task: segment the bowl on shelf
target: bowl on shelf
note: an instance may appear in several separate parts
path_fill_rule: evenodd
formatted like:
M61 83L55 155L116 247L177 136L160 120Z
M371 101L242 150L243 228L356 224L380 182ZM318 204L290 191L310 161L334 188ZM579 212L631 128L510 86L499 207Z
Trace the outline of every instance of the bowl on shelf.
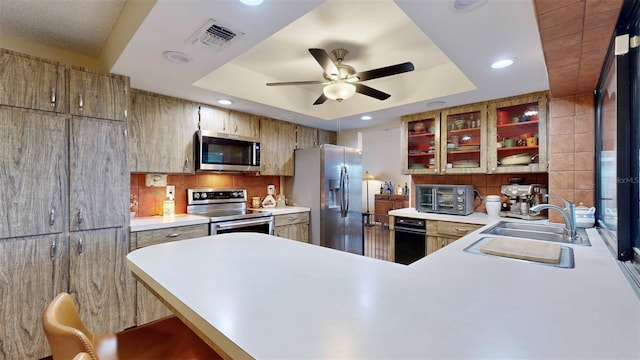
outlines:
M458 120L454 120L455 129L458 130L459 130L463 129L466 122L464 119L456 119Z

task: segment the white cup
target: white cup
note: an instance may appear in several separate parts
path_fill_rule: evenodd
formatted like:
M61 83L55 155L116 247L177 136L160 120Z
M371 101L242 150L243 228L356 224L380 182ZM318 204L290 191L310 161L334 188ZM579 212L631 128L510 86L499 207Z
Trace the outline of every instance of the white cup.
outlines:
M485 205L487 213L489 217L498 217L501 209L501 201L500 196L496 195L488 195L485 200Z

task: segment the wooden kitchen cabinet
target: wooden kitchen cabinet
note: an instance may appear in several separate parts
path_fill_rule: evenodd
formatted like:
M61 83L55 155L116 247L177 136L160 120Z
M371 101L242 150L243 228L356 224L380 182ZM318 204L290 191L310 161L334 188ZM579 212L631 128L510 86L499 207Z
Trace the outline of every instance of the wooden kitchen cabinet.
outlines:
M62 232L66 229L65 222L67 211L67 123L66 117L63 115L3 106L0 110L0 132L4 135L0 147L0 191L4 200L0 206L0 238L6 238Z
M209 223L194 225L182 226L151 230L131 233L130 240L130 250L167 242L178 241L193 238L201 237L209 235ZM136 317L136 325L142 325L154 321L172 314L172 311L167 308L155 295L139 282L136 282L136 295L135 299Z
M296 149L308 149L313 148L318 146L318 129L313 128L300 125L296 125Z
M200 105L199 120L200 118L200 129L204 130L253 138L258 139L260 136L260 121L258 116L226 109L222 109L206 105Z
M0 241L0 300L0 316L3 320L0 347L0 358L7 359L39 359L47 356L51 353L42 328L42 312L47 305L63 287L63 282L66 278L66 262L64 234L48 235L6 239Z
M128 234L121 227L97 230L75 232L70 235L69 250L69 293L73 295L78 305L79 313L86 327L99 334L116 332L135 325L135 281L126 264L126 258L129 248Z
M129 139L129 167L131 172L140 173L191 173L195 172L193 138L198 125L198 108L197 104L179 99L131 89L131 108L128 127Z
M403 174L455 174L544 172L548 170L547 131L547 120L548 96L546 92L540 92L435 111L402 116L402 142L401 149ZM533 159L531 164L505 164L505 160L518 155ZM506 148L501 141L506 138L514 139L515 146ZM536 144L527 145L525 139L520 139L521 136L535 138Z
M123 228L128 221L130 184L128 165L126 155L127 144L124 131L126 125L122 122L73 116L71 123L70 156L69 170L70 178L70 196L69 200L70 214L70 231L116 227Z
M69 70L69 113L72 115L113 120L120 121L125 121L127 117L127 111L129 107L129 77L98 72L71 66Z
M462 237L482 227L484 225L445 221L431 220L427 220L427 255L428 255L448 245Z
M267 118L260 118L261 164L260 175L294 176L294 152L296 145L296 138L295 134L296 128L295 124Z
M336 145L337 143L337 133L333 131L318 129L318 146L320 145L327 144L331 144Z
M405 208L409 206L409 202L408 195L386 194L374 194L374 213L376 216L374 222L384 223L388 223L388 215L387 215L390 210Z
M285 238L307 243L309 242L309 226L310 212L302 212L300 213L296 213L277 215L274 216L274 235Z
M66 106L66 71L65 66L57 62L41 59L3 49L0 49L0 95L0 104L23 108L54 112L65 112Z
M490 173L515 173L544 172L548 171L547 117L548 101L546 92L541 92L503 99L499 101L489 102L489 122L488 167ZM513 139L515 147L505 147L505 139ZM527 138L531 138L535 141L527 143Z

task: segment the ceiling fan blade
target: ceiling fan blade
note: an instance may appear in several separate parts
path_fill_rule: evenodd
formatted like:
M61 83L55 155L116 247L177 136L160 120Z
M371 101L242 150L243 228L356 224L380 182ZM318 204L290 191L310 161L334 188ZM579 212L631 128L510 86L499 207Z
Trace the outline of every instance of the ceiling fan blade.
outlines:
M340 72L333 60L327 52L323 49L313 48L308 49L311 54L323 69L327 75L334 75L339 76Z
M296 81L292 82L282 82L266 83L266 86L276 86L295 85L312 85L323 84L326 82L318 81Z
M410 62L406 62L404 63L398 64L366 71L357 73L356 75L359 79L359 81L369 80L389 76L412 71L414 70L414 65Z
M379 100L385 100L391 96L391 95L375 89L365 85L361 84L357 83L359 84L354 84L356 87L356 92L365 95L375 98Z
M324 103L324 102L329 99L322 93L318 99L312 104L315 105L319 105Z

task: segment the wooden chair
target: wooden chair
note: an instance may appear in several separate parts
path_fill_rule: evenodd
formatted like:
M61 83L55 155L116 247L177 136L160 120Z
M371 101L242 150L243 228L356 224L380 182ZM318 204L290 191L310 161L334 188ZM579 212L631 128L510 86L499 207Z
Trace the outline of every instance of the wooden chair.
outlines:
M88 330L82 322L72 297L66 293L60 293L46 308L43 315L43 325L46 336L52 351L53 360L63 360L72 359L84 351L92 360L123 359L221 359L221 357L175 316L170 316L148 324L113 334L101 335L95 334Z

